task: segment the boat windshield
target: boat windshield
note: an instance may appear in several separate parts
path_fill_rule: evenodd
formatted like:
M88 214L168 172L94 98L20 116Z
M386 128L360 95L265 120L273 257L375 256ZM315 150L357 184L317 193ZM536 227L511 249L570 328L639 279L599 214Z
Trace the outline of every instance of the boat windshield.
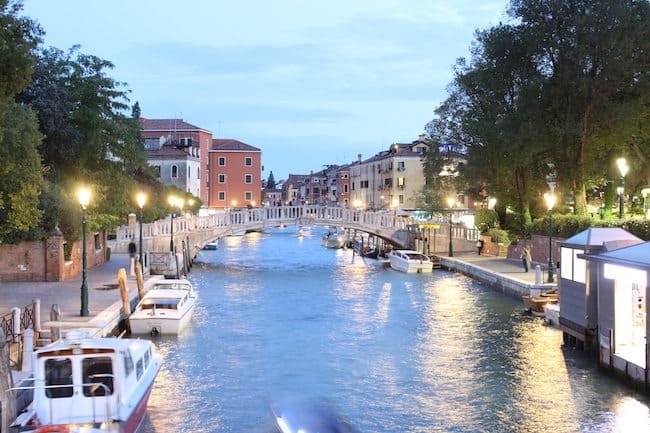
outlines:
M63 386L66 385L72 385L73 381L72 370L72 362L70 358L58 358L54 359L46 359L44 364L45 372L45 393L48 398L63 398L72 397L73 393L73 386Z
M409 253L410 254L406 254L409 260L415 260L428 261L428 257L421 254Z
M176 283L161 283L155 284L153 288L156 289L163 289L182 290L190 290L191 288L190 284L184 283L178 283L174 282Z
M89 357L82 359L83 389L84 396L89 397L111 395L113 392L113 379L112 362L110 357Z
M179 299L150 299L142 302L141 307L143 310L156 309L177 309L179 301Z

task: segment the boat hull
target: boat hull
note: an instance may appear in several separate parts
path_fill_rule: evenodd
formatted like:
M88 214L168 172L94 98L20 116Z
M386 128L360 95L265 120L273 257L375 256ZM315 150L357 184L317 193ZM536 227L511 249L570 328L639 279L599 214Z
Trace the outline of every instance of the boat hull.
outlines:
M150 311L140 311L131 315L129 322L132 334L149 335L178 335L181 331L187 327L192 316L196 301L196 297L191 299L187 309L177 316L169 317L161 317L159 314L149 315Z
M431 273L433 268L433 264L428 257L414 251L398 250L394 250L389 255L390 267L398 271L406 273Z

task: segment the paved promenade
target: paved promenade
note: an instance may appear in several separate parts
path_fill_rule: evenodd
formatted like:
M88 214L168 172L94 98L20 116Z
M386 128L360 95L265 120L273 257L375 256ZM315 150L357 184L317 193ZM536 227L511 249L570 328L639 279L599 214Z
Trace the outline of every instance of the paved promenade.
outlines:
M78 322L80 327L85 327L83 322L88 322L88 328L99 328L98 324L90 322L96 320L110 310L119 310L121 306L120 292L117 286L117 276L120 268L124 268L127 273L127 285L131 299L137 296L137 289L136 278L129 276L129 254L119 254L112 254L110 261L102 265L89 269L87 273L87 279L89 306L89 317L80 317L81 297L81 276L62 282L0 282L0 316L9 313L13 307L23 308L37 298L41 299L41 317L42 323L49 320L52 304L58 304L61 311L61 320L65 322ZM145 288L159 277L144 275Z

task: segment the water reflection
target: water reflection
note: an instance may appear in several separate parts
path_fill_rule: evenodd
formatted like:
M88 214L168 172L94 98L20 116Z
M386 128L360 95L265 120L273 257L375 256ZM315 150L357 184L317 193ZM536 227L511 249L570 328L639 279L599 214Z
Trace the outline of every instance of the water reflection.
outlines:
M387 268L382 263L353 256L351 250L333 250L320 247L321 235L315 227L311 236L297 237L294 230L223 239L217 250L200 252L203 263L195 265L190 278L202 295L191 328L184 335L156 340L165 362L155 387L144 432L267 432L276 424L271 407L281 397L324 400L336 403L336 413L362 432L574 432L649 431L648 400L599 372L592 360L580 352L561 350L561 335L558 330L542 326L538 318L523 315L520 302L485 288L464 277L437 270L431 275L406 275Z

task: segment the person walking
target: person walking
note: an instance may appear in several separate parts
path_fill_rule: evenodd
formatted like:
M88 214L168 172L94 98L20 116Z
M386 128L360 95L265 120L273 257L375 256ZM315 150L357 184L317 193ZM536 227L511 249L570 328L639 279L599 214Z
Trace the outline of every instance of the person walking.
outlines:
M134 242L130 242L128 246L128 250L130 259L130 274L131 276L135 276L135 264L136 254L137 248L135 243Z
M529 268L532 262L532 259L530 251L530 247L526 246L522 249L521 257L520 255L524 269L525 272L529 272Z

